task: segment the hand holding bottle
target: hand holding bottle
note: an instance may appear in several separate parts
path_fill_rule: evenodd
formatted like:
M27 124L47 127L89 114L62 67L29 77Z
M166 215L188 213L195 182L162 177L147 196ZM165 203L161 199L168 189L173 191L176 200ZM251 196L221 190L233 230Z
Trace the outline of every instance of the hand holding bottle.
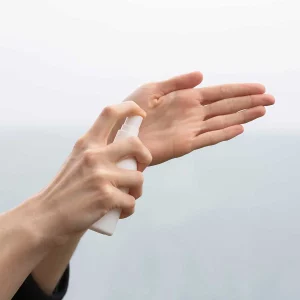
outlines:
M53 237L64 237L87 229L108 212L114 209L122 209L122 217L126 217L134 213L135 200L141 196L142 192L143 176L140 171L150 164L152 158L149 151L137 137L128 137L107 146L107 140L116 122L125 117L137 115L145 117L145 112L134 102L128 101L118 105L105 108L89 131L81 138L77 142L70 156L60 172L49 186L36 196L28 200L29 206L32 211L39 210L36 224L41 233ZM117 162L132 156L137 162L139 171L121 169L117 166ZM129 194L121 190L123 189L130 190Z

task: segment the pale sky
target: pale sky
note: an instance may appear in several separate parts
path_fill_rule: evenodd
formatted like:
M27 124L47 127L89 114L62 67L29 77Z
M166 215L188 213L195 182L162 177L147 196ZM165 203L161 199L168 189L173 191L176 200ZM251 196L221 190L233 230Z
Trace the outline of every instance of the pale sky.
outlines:
M274 1L268 0L212 0L204 1L194 0L184 1L156 0L142 1L56 0L46 1L36 0L2 1L0 8L0 126L24 125L49 125L70 126L92 123L105 105L122 101L129 93L143 83L163 79L182 73L198 70L204 73L204 85L234 82L260 82L266 85L267 91L275 96L277 101L276 106L268 110L267 117L247 126L251 130L300 131L300 120L299 113L300 45L299 41L300 31L299 5L297 0Z

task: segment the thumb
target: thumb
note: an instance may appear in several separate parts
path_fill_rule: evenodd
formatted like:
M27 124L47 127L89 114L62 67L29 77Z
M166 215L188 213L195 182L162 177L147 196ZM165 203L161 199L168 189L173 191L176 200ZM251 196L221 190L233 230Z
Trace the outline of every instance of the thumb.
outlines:
M193 73L189 73L177 76L164 81L158 82L157 85L159 90L165 95L174 91L185 89L193 88L201 83L203 79L203 77L202 73L198 72L191 72Z

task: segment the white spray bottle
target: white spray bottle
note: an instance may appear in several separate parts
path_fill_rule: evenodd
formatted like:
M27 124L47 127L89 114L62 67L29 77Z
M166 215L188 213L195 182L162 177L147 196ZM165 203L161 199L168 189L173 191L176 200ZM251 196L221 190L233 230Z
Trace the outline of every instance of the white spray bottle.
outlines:
M91 229L99 233L111 236L114 232L121 213L121 209L115 209L110 211L99 220L92 225L90 229ZM118 132L113 142L123 139L127 138L131 136L138 136L140 126L143 120L142 116L134 116L126 119L124 124ZM117 163L117 167L130 170L137 170L137 161L133 158L127 158ZM128 188L122 188L122 191L128 193Z

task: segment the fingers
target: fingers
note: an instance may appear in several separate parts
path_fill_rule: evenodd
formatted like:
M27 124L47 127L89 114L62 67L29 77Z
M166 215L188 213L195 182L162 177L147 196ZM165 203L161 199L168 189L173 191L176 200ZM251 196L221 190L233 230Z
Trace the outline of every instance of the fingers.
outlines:
M206 105L223 99L239 97L251 95L262 94L265 92L265 88L263 85L255 83L246 83L242 84L228 84L210 87L200 88L195 90L198 94L197 98L198 98L201 104Z
M272 105L276 102L273 96L265 94L260 95L250 95L242 97L231 98L223 100L218 101L214 103L204 106L205 114L205 119L207 119L215 116L222 115L230 114L246 109L259 106L265 106Z
M122 216L126 217L130 215L134 212L134 206L132 199L138 199L142 194L143 176L140 171L122 169L114 164L129 157L133 157L137 160L138 166L144 165L145 166L149 165L152 160L151 154L148 150L137 137L130 137L111 144L103 148L86 150L82 158L84 164L83 173L92 170L93 174L91 178L93 186L96 185L99 190L100 188L100 196L105 199L104 207L108 210L115 208L120 208L124 211ZM129 190L129 195L125 192Z
M201 83L203 79L203 75L199 72L193 72L191 73L185 74L171 78L165 81L158 82L157 85L158 89L165 95L171 92L184 89L188 89L193 88Z
M138 183L137 184L137 185L129 190L129 195L130 195L136 200L142 196L143 190L143 185ZM122 211L120 218L126 218L133 214L134 212L134 207L127 207L129 208L124 208Z
M150 152L143 144L138 137L130 137L123 140L108 145L106 150L110 160L113 162L117 162L121 160L126 157L135 157L138 163L145 165L149 165L150 164L152 160L152 156Z
M135 210L135 206L131 208L124 208L121 212L120 219L128 218L129 217L134 214Z
M214 145L221 142L229 140L243 133L243 128L240 124L235 126L229 127L219 130L208 132L200 135L194 138L192 146L193 150L199 149L208 146Z
M141 171L123 170L118 168L112 181L113 181L114 185L119 188L124 188L129 189L129 194L133 196L136 200L142 196L143 188L144 177Z
M127 117L138 115L143 117L147 116L146 115L145 111L140 108L135 102L131 101L127 101L120 104L109 106L104 109L99 116L93 125L88 134L93 138L97 139L106 144L108 137L115 125L118 121Z
M127 188L132 189L137 188L143 185L144 179L143 175L142 173L138 171L128 170L117 168L116 168L115 172L112 176L112 180L114 185L119 188ZM136 195L135 199L136 198L138 198L142 195L140 194L141 195Z
M133 170L128 170L115 167L115 170L105 170L101 169L95 172L95 175L98 180L100 184L104 182L109 182L115 187L119 189L123 189L130 190L130 194L136 199L140 198L142 194L142 188L144 180L144 176L143 176L142 172Z
M262 106L258 106L260 107L256 107L241 111L236 113L223 116L220 116L209 119L208 120L203 122L203 127L199 130L199 135L202 135L203 133L217 130L222 129L233 126L233 125L237 125L246 123L263 116L264 115L266 111L264 107Z
M135 198L131 195L128 194L116 188L113 188L112 192L112 196L114 200L115 206L115 208L118 208L122 210L120 219L121 218L125 218L128 217L134 213L135 207Z
M115 200L115 204L117 208L122 208L121 218L126 218L133 214L135 205L135 200L141 197L143 188L143 183L144 179L142 173L137 171L125 170L118 169L111 180L114 185L113 189L114 191L112 196ZM127 192L129 189L129 195Z

